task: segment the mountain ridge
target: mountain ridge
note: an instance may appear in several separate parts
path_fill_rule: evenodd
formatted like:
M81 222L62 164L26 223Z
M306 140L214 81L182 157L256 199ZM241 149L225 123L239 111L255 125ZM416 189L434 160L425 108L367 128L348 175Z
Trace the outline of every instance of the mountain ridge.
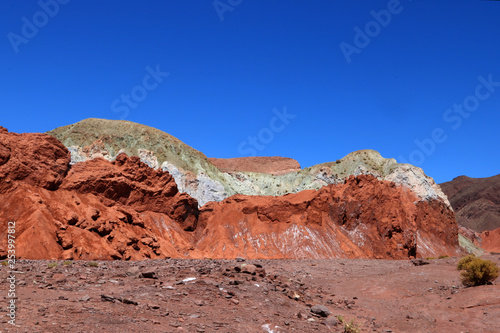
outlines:
M235 194L254 195L283 195L309 189L319 189L325 185L341 183L351 175L369 174L379 179L392 181L412 189L423 200L439 198L449 205L447 198L431 177L426 176L422 169L408 164L398 164L395 159L385 159L375 150L364 150L353 152L333 162L327 162L298 170L276 175L271 174L237 170L228 172L219 169L202 153L170 135L157 129L128 121L106 120L91 118L73 124L57 128L46 133L57 138L70 150L73 163L101 157L111 161L120 153L124 152L131 156L137 156L152 168L159 168L172 174L180 190L196 198L201 206L211 201L220 201Z
M492 177L480 178L473 178L465 176L460 176L455 178L451 181L440 184L443 191L449 198L450 203L454 210L457 221L463 234L469 234L471 239L478 245L491 252L500 252L500 175L490 176Z

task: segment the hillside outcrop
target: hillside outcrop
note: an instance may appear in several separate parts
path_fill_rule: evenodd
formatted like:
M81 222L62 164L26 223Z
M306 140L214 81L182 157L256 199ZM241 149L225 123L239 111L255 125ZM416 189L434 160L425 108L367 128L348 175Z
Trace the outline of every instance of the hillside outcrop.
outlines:
M371 175L380 180L387 180L406 187L415 193L420 201L439 199L449 205L448 200L438 185L419 168L412 165L398 163L393 159L383 158L378 152L371 150L363 150L352 153L334 162L325 163L302 169L293 159L262 157L250 157L231 159L209 159L203 154L168 134L157 129L127 121L118 121L98 119L86 119L77 123L55 129L47 133L61 141L70 151L73 164L99 157L112 161L123 151L130 156L137 156L150 167L167 171L173 176L180 192L187 193L198 201L200 207L211 201L219 201L236 194L264 196L278 196L312 189L317 190L329 184L341 184L351 175Z
M500 228L500 175L484 178L473 178L462 176L456 178L449 182L440 184L443 191L447 195L452 206L456 214L458 223L461 225L476 231L481 232Z
M452 206L455 212L457 221L462 230L467 230L467 234L471 234L470 238L478 245L488 251L496 252L500 252L500 175L484 178L473 178L461 176L440 185L443 191L447 195Z
M319 190L309 190L278 197L263 197L235 195L219 203L210 203L202 208L199 223L201 227L196 248L203 253L211 253L213 258L225 258L230 252L231 256L244 256L252 258L333 258L337 257L360 258L396 258L425 257L443 253L454 255L458 253L458 232L453 212L441 201L419 202L415 194L403 187L388 181L380 181L370 175L350 176L343 184L325 186Z
M0 179L0 258L5 258L7 253L7 221L15 222L16 257L30 259L117 259L130 260L150 258L233 258L240 256L251 258L406 258L459 254L458 231L453 212L440 196L423 198L419 190L401 184L416 176L409 173L400 177L398 181L383 181L372 175L354 175L316 190L307 190L281 196L234 195L221 201L208 202L200 208L196 199L180 191L172 174L144 163L139 156L129 156L122 152L109 161L101 156L79 162L71 161L70 153L56 138L42 134L14 134L2 129L0 133L1 152Z

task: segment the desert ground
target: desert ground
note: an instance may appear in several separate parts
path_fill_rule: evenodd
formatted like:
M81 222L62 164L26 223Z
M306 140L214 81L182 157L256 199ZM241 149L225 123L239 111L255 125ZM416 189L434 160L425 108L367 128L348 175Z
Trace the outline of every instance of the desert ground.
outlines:
M460 281L460 272L455 268L459 257L418 261L401 260L345 259L315 260L194 260L176 259L133 261L75 261L19 260L15 266L17 304L15 326L9 323L7 306L10 270L9 266L0 266L2 311L0 323L2 332L271 332L344 332L344 326L337 318L342 315L344 322L354 322L362 332L497 332L500 325L500 293L499 278L491 285L465 288ZM500 253L484 256L500 265Z

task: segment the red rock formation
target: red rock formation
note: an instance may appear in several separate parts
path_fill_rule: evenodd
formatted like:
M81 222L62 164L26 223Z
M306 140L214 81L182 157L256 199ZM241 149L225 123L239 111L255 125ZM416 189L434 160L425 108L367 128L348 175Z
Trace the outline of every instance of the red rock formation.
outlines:
M209 158L209 161L213 164L220 170L224 172L234 172L243 171L263 173L278 175L284 174L295 171L299 171L301 168L299 163L295 159L274 156L276 157L252 157L230 158L226 159L218 158Z
M0 257L5 257L7 249L6 236L7 221L15 221L16 253L17 258L40 259L130 259L161 258L169 256L183 257L190 245L185 232L180 225L166 215L149 211L140 213L126 206L115 204L112 208L101 202L103 198L92 194L85 194L61 189L54 191L34 187L25 183L18 183L7 192L0 195Z
M135 157L129 158L122 154L112 163L102 159L98 159L78 164L69 169L70 153L56 138L43 134L14 134L1 129L0 134L1 159L0 172L0 257L5 257L7 252L7 221L15 221L16 253L17 258L44 259L74 258L79 259L129 259L160 258L170 256L182 257L191 246L186 230L195 230L198 216L197 202L185 194L179 193L173 179L169 174L149 168Z
M100 158L76 164L71 170L61 186L61 189L72 190L81 193L90 193L102 197L102 201L108 206L126 206L138 212L152 211L165 214L182 225L184 230L192 232L196 227L198 212L196 200L184 193L179 192L172 176L167 172L152 169L140 161L138 157L129 157L125 154L119 154L112 163Z
M16 253L17 258L40 259L134 259L176 257L180 258L195 257L232 258L239 256L254 258L331 258L335 257L396 258L400 259L418 256L454 255L458 253L457 227L452 211L441 201L422 202L410 191L391 182L378 180L370 176L350 177L345 184L327 186L318 191L310 190L278 197L233 196L220 203L213 202L204 206L201 212L197 209L197 201L185 194L179 193L172 177L166 172L149 168L137 158L120 154L114 162L97 159L69 166L69 153L58 141L48 135L34 134L15 134L0 130L0 259L7 255L7 221L15 221Z
M44 134L32 134L28 135L24 134L9 133L5 128L0 127L0 191L10 186L15 181L21 181L35 186L53 190L58 187L69 169L69 163L71 159L70 154L63 144L54 138Z
M213 202L203 206L199 220L200 228L197 232L200 239L196 245L197 250L202 254L211 253L214 258L245 256L252 258L329 258L338 257L361 258L395 258L424 257L445 254L458 255L458 229L452 212L442 201L419 202L413 193L388 181L379 181L371 176L349 177L345 184L327 186L318 191L310 190L278 197L257 197L236 195L219 203Z

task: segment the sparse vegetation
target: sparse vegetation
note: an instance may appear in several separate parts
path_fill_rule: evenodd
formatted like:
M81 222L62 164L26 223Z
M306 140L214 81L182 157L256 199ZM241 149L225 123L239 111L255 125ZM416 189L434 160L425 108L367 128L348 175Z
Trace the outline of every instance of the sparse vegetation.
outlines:
M465 269L465 265L472 261L472 260L477 257L473 254L470 254L466 256L461 258L458 263L457 265L457 269L460 270L461 270Z
M87 264L89 267L97 267L100 265L96 262L92 261Z
M350 323L345 323L344 326L344 332L347 333L357 333L361 332L361 329L357 326L359 325L354 322L354 319L349 322Z
M473 255L469 255L459 260L457 267L457 269L462 270L461 275L462 283L466 286L473 286L484 285L495 280L499 275L499 269L497 265L493 262L489 260L485 260L477 257Z
M344 330L342 331L345 333L357 333L361 332L360 328L359 328L358 324L355 323L354 319L351 319L348 323L343 316L339 315L337 317L338 322L343 325Z
M67 260L63 262L64 267L65 266L72 265L72 261Z
M6 261L2 261L1 264L3 266L7 266L8 264L8 262Z
M56 262L52 262L54 263L50 263L46 266L50 269L54 268L58 266Z
M437 258L433 257L427 257L426 260L434 260Z
M347 333L358 333L361 331L357 324L353 321L355 320L351 320L349 323L345 323L344 326L344 332Z
M449 256L447 255L441 255L437 258L440 259L449 258Z

